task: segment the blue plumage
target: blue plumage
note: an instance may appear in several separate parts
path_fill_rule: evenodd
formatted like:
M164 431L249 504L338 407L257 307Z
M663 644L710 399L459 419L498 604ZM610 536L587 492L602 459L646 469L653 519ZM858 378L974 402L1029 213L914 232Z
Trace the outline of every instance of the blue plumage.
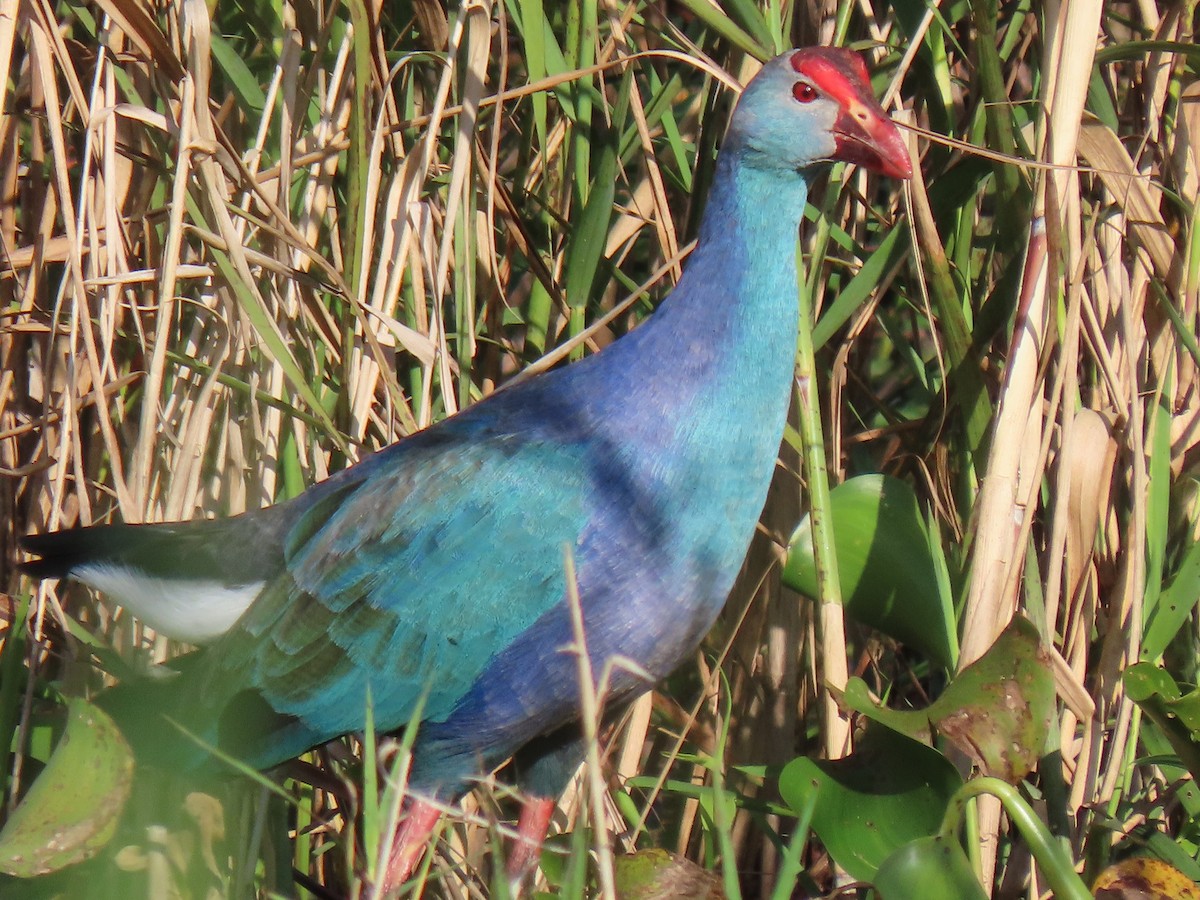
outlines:
M479 772L525 750L528 770L564 771L550 755L572 756L571 724L579 717L576 660L562 650L571 640L563 562L565 548L573 555L592 662L597 673L616 655L634 661L647 675L616 667L609 699L626 699L666 674L694 649L713 622L741 565L771 478L791 392L797 309L796 236L812 165L843 157L904 178L909 166L897 133L870 96L860 62L845 51L794 51L771 62L745 91L726 137L695 250L677 287L648 322L594 357L506 388L454 417L375 454L284 505L217 523L89 529L29 539L36 574L88 577L108 565L111 584L135 583L139 577L204 579L226 587L232 604L244 589L254 597L234 626L211 641L183 682L195 698L187 723L216 738L231 712L255 711L231 748L264 768L363 725L368 686L379 728L402 729L424 701L411 784L422 791L454 796ZM222 550L203 555L207 571L176 571L171 545L200 541Z

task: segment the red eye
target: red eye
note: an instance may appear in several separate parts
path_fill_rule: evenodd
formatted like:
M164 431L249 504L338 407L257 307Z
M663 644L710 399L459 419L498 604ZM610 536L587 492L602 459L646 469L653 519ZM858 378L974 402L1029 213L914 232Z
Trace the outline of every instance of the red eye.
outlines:
M793 94L795 99L802 103L810 103L818 97L818 93L814 87L806 82L796 82L793 87Z

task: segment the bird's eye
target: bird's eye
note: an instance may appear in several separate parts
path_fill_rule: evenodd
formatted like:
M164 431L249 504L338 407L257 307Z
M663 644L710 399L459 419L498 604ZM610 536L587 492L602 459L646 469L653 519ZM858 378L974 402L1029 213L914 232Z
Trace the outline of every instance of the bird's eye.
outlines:
M818 93L812 85L806 82L796 82L793 87L793 94L795 99L802 103L810 103L818 97Z

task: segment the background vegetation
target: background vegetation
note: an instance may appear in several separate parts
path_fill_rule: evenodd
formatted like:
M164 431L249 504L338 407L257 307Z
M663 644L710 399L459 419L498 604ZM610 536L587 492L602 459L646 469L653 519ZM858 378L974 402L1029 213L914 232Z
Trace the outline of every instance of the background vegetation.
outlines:
M472 403L518 373L591 352L637 324L679 276L735 93L762 60L791 45L838 42L863 50L886 104L910 124L919 171L908 188L838 168L814 193L802 239L815 354L756 543L725 615L694 661L607 734L602 805L578 789L563 799L541 889L568 896L611 891L603 849L664 848L721 875L685 892L778 896L829 891L852 877L884 882L895 869L853 858L862 832L802 791L808 757L844 755L856 738L869 768L922 772L926 782L887 821L951 817L942 834L954 846L957 784L973 770L1016 784L1017 805L972 807L965 843L991 894L1036 896L1078 867L1089 878L1130 850L1158 855L1195 878L1200 799L1190 779L1197 766L1197 469L1200 409L1196 200L1200 174L1195 3L999 0L570 2L237 3L0 1L0 495L6 568L18 534L104 520L161 521L234 513L282 500L369 452ZM370 890L374 842L390 815L352 741L315 753L283 803L263 788L217 788L173 802L166 828L119 833L91 812L89 838L72 852L95 861L0 887L50 895L117 869L149 896L273 893L330 896ZM10 815L47 761L74 698L179 650L79 589L34 587L7 568L0 674L0 774ZM456 811L423 878L427 895L499 896L506 888L489 861L510 800L485 786ZM1016 667L976 683L1036 685L981 701L960 668L984 654L1018 607L1032 624L1009 655ZM965 708L992 715L1008 703L1031 714L996 758L952 737ZM123 777L135 806L165 801L154 782L117 770L92 806L116 808ZM965 683L922 727L887 721L940 751L861 721L924 707ZM810 532L843 560L841 581L818 582L805 561ZM812 496L819 506L790 559L787 582L824 598L816 603L784 586L783 553ZM53 793L80 796L98 777L78 764L60 766ZM801 426L815 408L822 435L806 447ZM819 483L825 476L835 488L830 517ZM884 839L888 853L919 834Z

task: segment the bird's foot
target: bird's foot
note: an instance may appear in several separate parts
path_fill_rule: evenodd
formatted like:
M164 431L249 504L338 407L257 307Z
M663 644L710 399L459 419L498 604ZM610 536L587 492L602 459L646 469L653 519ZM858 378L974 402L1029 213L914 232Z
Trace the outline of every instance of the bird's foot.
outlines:
M518 834L516 842L508 859L506 868L512 896L519 896L521 886L525 878L536 868L556 803L553 798L527 797L522 803L518 826Z
M425 851L429 838L441 815L441 809L433 804L413 799L405 817L399 825L393 840L392 847L382 886L382 896L394 894L413 872Z

